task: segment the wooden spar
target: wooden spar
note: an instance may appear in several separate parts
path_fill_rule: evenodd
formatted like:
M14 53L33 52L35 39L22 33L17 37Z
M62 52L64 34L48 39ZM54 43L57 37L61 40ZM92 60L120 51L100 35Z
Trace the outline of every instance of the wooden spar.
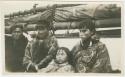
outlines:
M116 27L121 27L121 19L119 18L111 18L113 19L109 19L97 20L95 22L95 27L98 28L103 28ZM81 23L78 21L76 22L55 22L55 24L54 25L56 30L67 29L68 29L69 26L69 29L81 29L77 26Z
M47 10L39 13L34 13L33 11L33 14L22 16L21 15L21 11L19 14L21 16L16 16L17 14L15 13L14 12L15 17L12 17L12 19L9 19L15 22L28 23L38 23L36 22L45 20L46 17L42 17L44 16L48 16L52 18L53 19L52 17L54 17L54 21L57 22L65 22L80 21L85 19L89 19L87 18L94 20L102 19L117 18L122 18L120 17L121 15L120 7L110 8L106 8L110 6L111 5L102 5L104 6L97 5L93 7L92 5L91 7L88 5L82 5L71 7L61 8L57 8L60 6L54 5L50 7L52 8L50 9L51 8L47 8L52 12L45 12L49 10ZM56 10L55 14L53 14L51 13L55 10L56 8ZM33 10L37 11L36 9L39 9L37 8L35 9ZM68 3L67 6L69 6ZM48 19L50 19L49 17ZM55 6L57 7L54 7Z
M119 18L111 18L113 19L109 19L97 20L95 22L95 27L98 28L110 28L117 27L121 27L121 19ZM54 22L53 25L55 30L64 30L69 28L70 29L79 29L78 26L80 22L76 21L77 22ZM26 26L23 28L27 31L34 31L35 29L36 24L30 24ZM9 30L10 26L5 26L5 30L8 34L9 32ZM52 30L51 28L50 30Z
M35 12L42 12L48 9L52 9L54 5L57 5L56 6L56 8L69 7L81 5L82 4L55 4L50 6L36 7L38 8L33 9L35 8L33 8L29 10L21 11L15 12L8 15L5 15L5 18L17 16L24 15L26 15L34 13L34 11L35 9Z

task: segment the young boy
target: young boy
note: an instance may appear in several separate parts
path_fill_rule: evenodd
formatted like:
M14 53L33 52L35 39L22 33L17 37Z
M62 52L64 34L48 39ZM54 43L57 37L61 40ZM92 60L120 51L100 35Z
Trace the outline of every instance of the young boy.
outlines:
M56 39L55 36L51 35L50 36L49 29L49 24L46 20L46 22L43 22L37 23L36 29L37 33L36 38L35 36L34 40L30 41L27 45L25 51L25 55L23 61L23 63L25 67L25 71L30 72L37 72L37 70L43 68L47 66L48 64L53 58L58 48L58 44Z
M99 37L96 36L96 31L94 25L94 24L91 19L87 19L89 20L86 20L80 23L82 24L79 25L80 29L79 35L81 39L79 43L73 47L72 51L71 52L72 54L73 64L75 68L75 71L79 73L90 73L88 72L97 73L107 73L111 72L111 66L110 59L107 48L106 47L104 43L103 45L103 43L99 41Z

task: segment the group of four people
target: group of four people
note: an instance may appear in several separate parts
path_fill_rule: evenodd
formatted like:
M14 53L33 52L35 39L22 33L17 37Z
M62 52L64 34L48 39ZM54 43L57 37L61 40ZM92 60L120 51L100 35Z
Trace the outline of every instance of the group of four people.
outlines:
M49 32L49 26L48 22L43 22L37 23L36 29L37 33L37 34L33 40L28 42L26 38L23 35L23 27L20 25L16 25L12 27L12 38L8 37L5 37L5 59L6 69L11 72L51 72L70 73L68 72L75 73L90 73L88 72L95 73L108 73L112 71L111 67L109 55L106 47L103 43L99 41L99 37L96 34L95 26L94 26L93 22L90 21L86 23L82 22L79 24L80 30L79 35L81 39L78 43L79 44L75 45L71 51L66 47L59 47L57 40L53 34L52 36Z

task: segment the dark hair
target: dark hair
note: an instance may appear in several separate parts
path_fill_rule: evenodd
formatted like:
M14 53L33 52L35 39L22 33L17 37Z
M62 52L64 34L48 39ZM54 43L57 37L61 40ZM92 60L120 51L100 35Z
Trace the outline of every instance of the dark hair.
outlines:
M20 28L23 32L23 25L19 24L17 24L13 26L10 28L11 34L16 28Z
M79 25L79 29L81 29L85 27L91 31L95 33L96 32L95 27L95 25L93 21L91 20L93 19L86 19L82 21L81 21Z
M44 28L49 29L50 23L46 21L44 21L42 22L37 23L36 27L35 28L36 30L41 29L46 29Z
M65 47L59 47L56 53L57 55L58 50L62 50L61 49L65 51L67 55L68 59L68 62L71 63L70 60L71 62L71 53L69 49Z

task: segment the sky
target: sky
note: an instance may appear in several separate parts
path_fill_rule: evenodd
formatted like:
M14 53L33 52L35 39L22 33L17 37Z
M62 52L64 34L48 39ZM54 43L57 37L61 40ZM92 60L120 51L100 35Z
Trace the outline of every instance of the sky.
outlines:
M45 6L57 3L63 4L61 3L68 3L66 4L71 3L73 3L73 2L60 2L46 1L2 1L4 2L0 2L2 3L1 7L3 8L3 11L5 15L8 14L15 12L21 11L28 10L32 8L33 8L34 3L35 4L38 4L37 8L38 7ZM80 2L74 2L74 3L79 3L77 4L82 3ZM97 3L96 1L95 5L98 4L99 4L99 2ZM82 2L83 3L85 4L85 2ZM93 3L92 6L94 6ZM103 2L103 4L104 4L104 3ZM107 3L106 2L106 4L107 4ZM110 2L110 4L111 4L111 3Z
M45 0L45 2L37 1L9 1L1 3L3 4L4 11L3 9L5 15L8 14L15 12L21 11L28 10L32 9L34 4L38 4L37 8L38 7L45 6L49 4L49 2L48 4Z

